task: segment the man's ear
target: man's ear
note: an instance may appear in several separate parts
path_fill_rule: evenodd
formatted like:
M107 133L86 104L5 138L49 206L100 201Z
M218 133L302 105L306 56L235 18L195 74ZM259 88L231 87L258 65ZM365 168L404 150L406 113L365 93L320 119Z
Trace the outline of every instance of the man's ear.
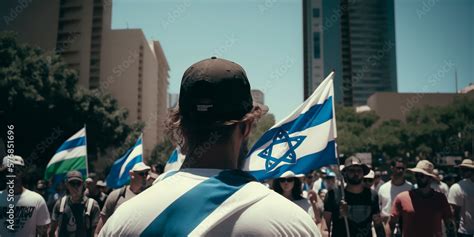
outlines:
M252 128L253 120L248 120L244 121L239 124L242 135L244 138L248 138L248 137L250 134Z

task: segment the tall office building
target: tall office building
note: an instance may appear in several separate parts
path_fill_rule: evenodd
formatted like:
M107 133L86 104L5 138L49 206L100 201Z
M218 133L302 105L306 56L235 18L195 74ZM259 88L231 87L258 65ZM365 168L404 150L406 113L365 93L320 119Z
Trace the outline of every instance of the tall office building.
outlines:
M335 91L335 100L339 102L342 101L342 63L341 42L341 32L340 19L337 13L340 7L339 0L303 0L303 34L304 78L304 99L310 96L317 87L328 74L333 70L336 72L334 81Z
M89 89L97 88L99 84L102 39L103 31L110 28L111 18L111 1L105 0L55 0L33 1L4 0L0 2L0 14L4 17L4 21L0 21L0 31L9 30L16 32L21 41L41 48L48 52L55 52L61 55L70 68L77 70L79 77L79 85Z
M336 70L335 89L335 100L349 106L366 104L369 96L376 92L387 91L397 91L394 9L394 0L385 1L367 0L356 1L352 0L303 0L304 55L305 66L304 71L304 94L307 98L323 78L332 69Z

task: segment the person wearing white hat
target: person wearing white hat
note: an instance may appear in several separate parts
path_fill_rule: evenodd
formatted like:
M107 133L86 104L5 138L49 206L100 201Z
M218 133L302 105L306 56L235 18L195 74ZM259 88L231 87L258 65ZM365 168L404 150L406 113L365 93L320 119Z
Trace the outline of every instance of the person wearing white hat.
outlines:
M130 185L127 185L119 189L114 190L109 194L101 211L100 216L99 222L95 231L96 235L99 233L103 226L107 221L109 217L113 214L118 207L124 203L137 195L146 189L147 185L147 181L151 167L142 162L138 162L140 163L135 164L129 172L130 178Z
M417 163L416 167L408 170L414 173L417 182L418 188L413 190L403 192L396 196L391 212L390 223L391 228L393 231L401 218L403 220L401 227L404 237L424 237L443 236L442 225L442 221L445 221L447 236L454 236L454 224L451 211L446 197L441 193L434 191L430 185L433 179L437 178L433 172L434 166L432 163L426 160L422 160Z
M24 173L25 165L24 160L19 156L5 156L0 169L1 173L0 175L7 177L7 189L0 191L0 210L5 213L0 214L0 236L4 237L13 236L46 236L48 227L51 222L48 209L45 201L41 195L27 189L23 185L22 178ZM13 174L16 177L8 177ZM10 209L13 213L9 213Z
M368 174L364 176L363 181L364 188L365 187L371 189L374 182L375 172L372 170L370 170Z
M464 159L459 167L461 172L462 172L464 179L463 179L457 183L452 185L449 191L448 201L452 208L454 215L456 223L457 228L458 236L463 237L470 237L474 236L474 162L469 159Z
M376 232L377 236L385 236L385 232L380 217L380 212L377 193L369 188L364 187L363 183L363 179L365 175L369 174L370 168L354 155L345 160L344 167L342 171L346 184L344 191L345 200L342 200L342 196L339 190L332 190L327 193L324 205L324 217L328 230L329 236L340 237L347 236L346 232L349 232L350 236L368 237L372 237L372 223ZM346 223L346 219L348 230L346 228Z

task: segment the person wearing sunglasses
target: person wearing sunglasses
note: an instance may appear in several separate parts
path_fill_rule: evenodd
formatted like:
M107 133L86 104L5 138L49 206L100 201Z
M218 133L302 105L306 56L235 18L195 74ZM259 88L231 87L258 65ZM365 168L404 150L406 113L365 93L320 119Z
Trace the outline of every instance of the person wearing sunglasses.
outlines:
M151 167L142 162L138 162L140 163L135 164L129 172L130 178L130 184L123 187L119 189L114 190L109 194L101 211L100 216L99 222L95 231L96 235L99 234L103 226L109 218L115 211L120 206L127 201L139 194L147 188L147 181L151 168Z
M77 171L69 171L66 176L66 181L65 185L67 192L67 194L58 200L53 207L52 218L52 222L49 234L51 236L79 236L92 237L98 222L100 213L100 209L97 201L92 198L89 198L84 195L84 185L82 172Z
M405 174L406 166L402 158L397 158L390 163L391 179L384 184L379 188L378 195L380 205L381 209L381 216L383 220L385 227L386 233L391 232L388 222L391 212L393 201L397 195L405 191L413 190L413 185L405 179Z
M46 236L48 227L50 222L49 212L45 201L41 195L28 189L23 186L23 178L25 174L25 163L22 157L14 155L16 156L5 156L0 167L0 176L5 177L7 186L5 190L0 191L0 210L2 210L0 217L0 236L4 237L17 236ZM9 213L10 211L14 213Z
M328 230L329 236L340 237L346 236L346 228L345 219L348 224L348 229L350 236L368 237L372 237L372 222L378 237L386 235L381 220L377 193L369 188L364 187L363 179L370 171L369 167L358 158L353 155L345 160L344 167L342 173L346 182L346 186L344 190L345 199L343 200L339 189L328 191L324 205L324 217Z
M397 223L401 228L404 237L428 237L455 236L455 227L452 214L446 196L433 190L430 185L433 180L437 178L433 172L434 166L432 163L426 160L420 160L414 168L409 169L415 176L418 188L409 191L405 191L396 196L394 200L389 221L392 231L395 230ZM442 220L446 227L446 236L442 229ZM398 222L401 218L402 223Z
M316 224L320 224L323 208L323 204L318 195L311 189L308 194L308 199L303 197L302 183L300 179L294 175L290 177L285 177L274 180L272 188L273 190L283 196L297 205L305 211L312 217Z

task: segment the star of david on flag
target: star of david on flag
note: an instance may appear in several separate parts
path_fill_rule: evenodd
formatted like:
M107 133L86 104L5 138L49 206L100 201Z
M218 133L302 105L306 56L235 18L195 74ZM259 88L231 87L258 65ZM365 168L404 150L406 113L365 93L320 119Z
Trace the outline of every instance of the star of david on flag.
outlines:
M266 132L263 135L250 150L244 164L243 169L253 175L258 180L262 181L268 179L272 179L292 175L305 174L315 169L328 165L337 164L335 140L337 136L335 115L334 108L334 91L333 84L334 72L331 72L321 83L311 96L286 118L276 124Z

